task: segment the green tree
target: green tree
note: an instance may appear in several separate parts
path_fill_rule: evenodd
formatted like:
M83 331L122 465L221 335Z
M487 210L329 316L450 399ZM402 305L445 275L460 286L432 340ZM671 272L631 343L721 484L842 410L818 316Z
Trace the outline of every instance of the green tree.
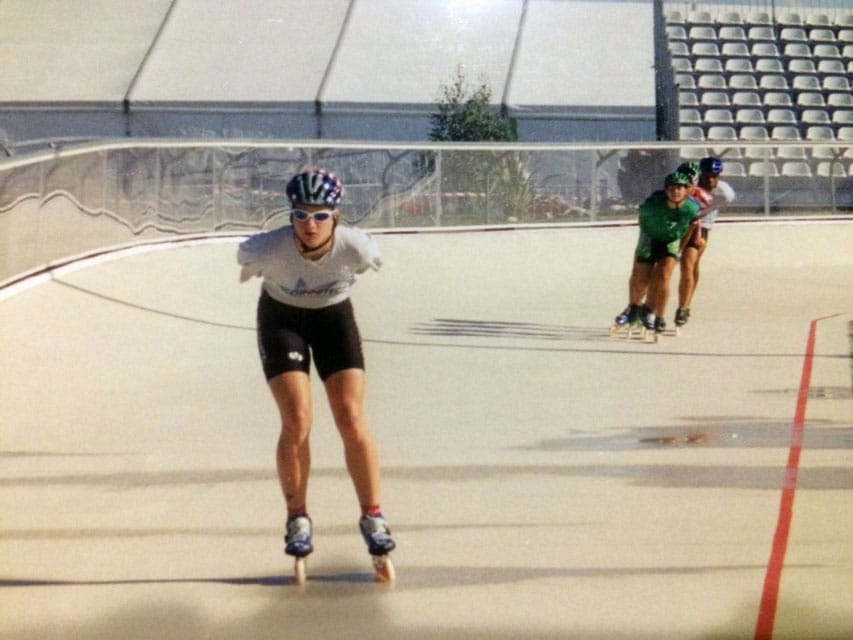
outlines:
M449 210L462 217L489 222L510 217L522 218L529 209L532 183L526 171L527 157L521 154L494 151L462 149L448 149L441 152L442 193L455 195L446 202ZM460 69L454 82L441 88L441 96L438 102L438 112L430 116L431 125L430 140L444 142L515 142L518 138L515 120L496 112L491 106L491 88L484 83L473 89L469 87Z
M453 84L442 86L441 97L438 101L438 113L430 115L431 126L430 141L499 141L510 142L518 140L513 120L493 111L490 107L492 93L490 87L484 83L471 92L460 69Z

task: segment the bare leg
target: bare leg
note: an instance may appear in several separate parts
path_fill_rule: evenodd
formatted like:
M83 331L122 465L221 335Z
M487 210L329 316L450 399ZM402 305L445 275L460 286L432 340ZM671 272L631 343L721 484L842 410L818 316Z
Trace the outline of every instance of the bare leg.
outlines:
M699 251L694 247L686 247L683 252L680 264L679 299L679 308L688 308L695 288L698 275L698 263Z
M332 413L343 442L346 463L360 504L364 507L380 504L380 479L378 455L374 439L368 427L364 414L365 375L362 369L347 369L333 374L326 380L325 385Z
M309 438L312 417L310 383L308 375L302 372L287 372L269 380L269 386L278 407L281 419L281 430L276 453L277 468L281 487L288 510L305 508L307 499L307 488L311 462Z
M693 270L692 287L686 299L686 304L683 306L689 307L692 301L692 298L698 286L700 273L700 262L707 245L704 243L697 253L695 263Z
M654 300L652 308L652 312L658 317L663 317L668 299L670 288L670 280L675 267L676 261L673 257L669 256L655 264L650 287L650 291L655 292L650 297Z
M638 305L642 304L645 297L651 293L649 286L652 270L652 265L635 261L634 263L629 281L629 300L630 304Z

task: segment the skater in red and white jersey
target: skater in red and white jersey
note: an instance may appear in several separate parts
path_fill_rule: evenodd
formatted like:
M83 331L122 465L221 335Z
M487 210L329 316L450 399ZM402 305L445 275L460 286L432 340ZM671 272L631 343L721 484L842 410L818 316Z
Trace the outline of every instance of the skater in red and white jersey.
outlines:
M380 508L380 472L376 445L364 415L365 375L361 341L350 298L351 288L361 273L381 267L381 257L374 239L362 230L341 225L338 207L344 191L338 178L324 169L299 172L286 186L292 224L252 236L240 245L237 259L242 268L241 280L257 275L263 279L257 313L258 344L263 371L280 414L281 428L276 455L278 474L287 509L285 553L300 559L313 552L312 524L307 507L307 491L311 460L309 437L312 424L312 403L309 373L312 359L325 388L331 411L343 442L346 464L362 509L359 527L372 556L388 554L395 546Z
M699 164L699 175L697 189L700 196L697 200L700 205L699 218L693 231L683 249L680 263L679 304L675 316L675 324L680 327L688 321L690 314L690 305L699 280L699 263L706 249L711 229L714 225L721 208L734 201L735 193L731 186L720 178L723 168L723 162L717 157L704 157Z

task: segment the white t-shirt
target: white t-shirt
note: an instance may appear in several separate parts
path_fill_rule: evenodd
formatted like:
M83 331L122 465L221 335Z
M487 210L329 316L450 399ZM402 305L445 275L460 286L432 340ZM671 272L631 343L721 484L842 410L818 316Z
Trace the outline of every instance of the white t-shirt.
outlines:
M721 208L733 202L735 198L735 193L732 187L723 180L719 180L717 185L711 192L712 202L704 211L700 212L700 223L702 228L709 229L713 227Z
M308 260L301 255L294 240L293 226L284 227L254 235L240 244L237 258L245 276L262 276L264 290L274 299L285 304L303 308L321 308L341 302L349 297L352 286L359 275L369 269L379 270L382 262L378 246L372 236L358 228L339 226L335 229L335 237L332 249L318 260Z

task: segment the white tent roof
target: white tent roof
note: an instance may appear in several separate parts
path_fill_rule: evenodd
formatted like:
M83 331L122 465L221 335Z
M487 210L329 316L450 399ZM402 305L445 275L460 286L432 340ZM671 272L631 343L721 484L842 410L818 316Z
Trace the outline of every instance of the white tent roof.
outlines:
M243 131L254 136L287 137L291 134L333 137L424 139L442 87L452 83L461 69L469 86L489 85L494 103L518 118L576 119L630 118L641 139L655 139L652 4L639 0L598 1L574 0L361 0L224 0L213 5L209 0L42 0L36 12L28 0L4 0L0 5L0 125L15 134L30 110L69 110L82 104L123 105L130 135L175 135L196 125L216 135ZM602 140L601 131L574 134ZM636 132L620 137L617 130L615 139L635 139ZM607 136L614 137L614 127L604 127ZM288 113L303 120L287 122Z

